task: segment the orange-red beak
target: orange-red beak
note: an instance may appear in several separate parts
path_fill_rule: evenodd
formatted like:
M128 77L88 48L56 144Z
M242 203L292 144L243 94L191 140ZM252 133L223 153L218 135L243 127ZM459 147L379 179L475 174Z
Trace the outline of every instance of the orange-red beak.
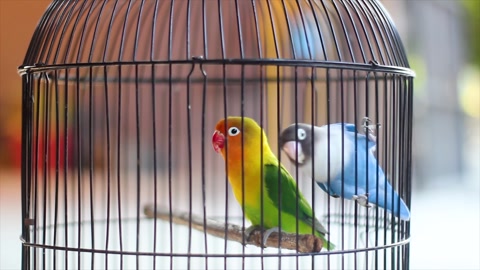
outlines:
M220 131L216 130L214 131L212 138L212 143L214 150L218 153L220 153L224 146L225 142L225 137Z

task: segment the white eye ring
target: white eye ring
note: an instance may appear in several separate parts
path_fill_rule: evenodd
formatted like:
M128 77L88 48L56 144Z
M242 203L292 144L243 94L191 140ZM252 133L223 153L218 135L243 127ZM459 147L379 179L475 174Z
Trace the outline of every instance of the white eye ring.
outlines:
M306 131L304 129L300 128L297 131L297 136L299 140L303 140L306 139L307 135Z
M230 129L229 127L228 134L231 136L238 136L236 135L240 134L240 130L239 129L235 127L231 127Z

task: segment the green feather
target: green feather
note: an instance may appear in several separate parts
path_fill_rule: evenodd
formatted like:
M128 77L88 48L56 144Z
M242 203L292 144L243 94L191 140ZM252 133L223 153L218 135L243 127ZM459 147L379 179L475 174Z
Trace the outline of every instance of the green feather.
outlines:
M297 231L296 217L298 216L298 232L302 234L311 234L313 233L324 240L323 246L328 250L332 250L335 246L325 238L326 230L317 219L313 216L313 212L310 206L302 194L297 188L296 184L291 176L283 166L274 164L265 164L264 169L264 182L266 190L263 194L267 195L271 200L275 209L270 209L277 212L280 207L282 215L281 219L282 221L281 227L283 231L291 233L296 233ZM298 213L296 202L298 199Z

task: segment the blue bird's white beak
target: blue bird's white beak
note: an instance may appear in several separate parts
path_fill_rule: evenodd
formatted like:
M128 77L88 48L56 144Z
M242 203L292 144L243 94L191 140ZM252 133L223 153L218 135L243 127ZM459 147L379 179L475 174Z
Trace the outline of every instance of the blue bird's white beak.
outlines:
M302 164L305 160L305 156L302 149L300 142L292 141L288 141L283 145L283 149L291 160L294 161L298 164Z

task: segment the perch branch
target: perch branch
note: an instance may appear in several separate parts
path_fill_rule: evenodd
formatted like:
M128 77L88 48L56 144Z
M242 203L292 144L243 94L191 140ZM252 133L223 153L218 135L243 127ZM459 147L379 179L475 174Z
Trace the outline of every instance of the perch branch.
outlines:
M298 250L297 247L297 235L288 233L281 232L281 237L280 248L292 250L297 250L298 252L305 253L318 252L322 249L323 243L322 239L313 235L298 235ZM243 244L243 232L242 227L232 224L227 224L211 219L206 218L206 233L220 238L238 242ZM168 211L158 209L155 214L153 205L148 205L144 207L144 214L149 218L157 218L166 221L170 221L170 215ZM261 230L254 230L248 239L245 239L245 244L254 245L258 247L262 247L262 234ZM179 225L189 225L189 213L172 213L172 222ZM198 216L192 215L191 218L191 227L199 231L204 231L204 219ZM277 248L279 247L279 234L274 231L267 240L265 246ZM225 226L227 226L227 233L225 236Z

